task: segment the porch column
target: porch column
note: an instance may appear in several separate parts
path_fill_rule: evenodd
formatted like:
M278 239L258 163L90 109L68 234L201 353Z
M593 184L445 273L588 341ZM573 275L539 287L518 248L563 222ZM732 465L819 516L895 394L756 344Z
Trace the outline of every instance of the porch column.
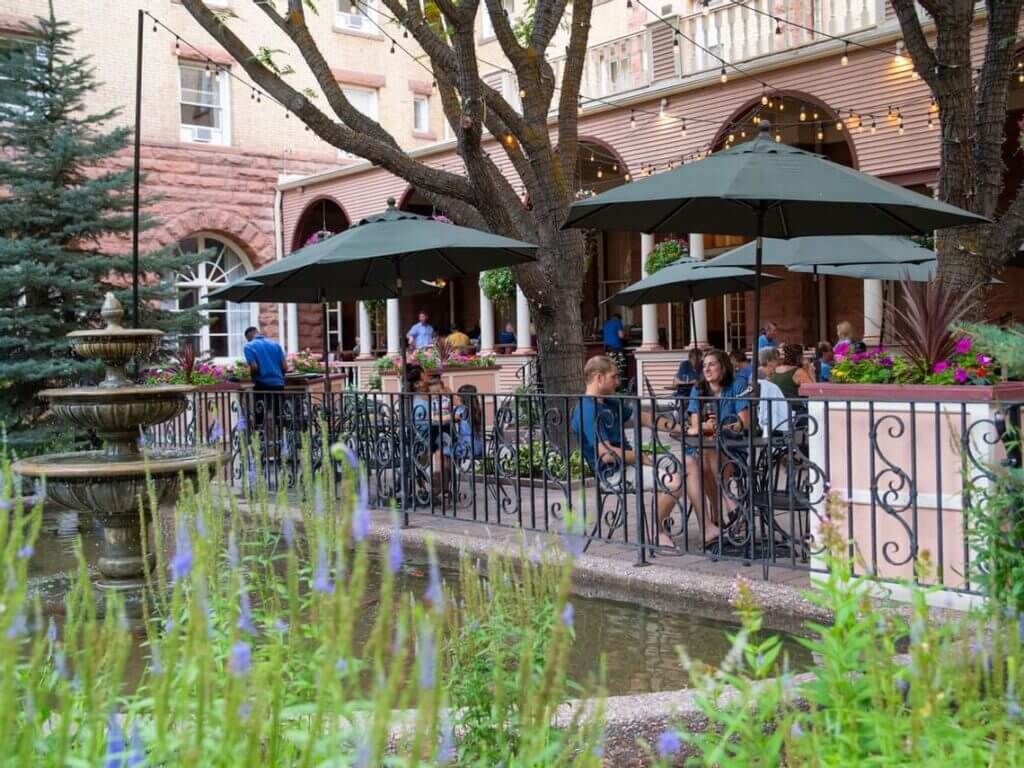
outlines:
M386 305L386 325L387 347L387 356L393 356L401 354L400 341L402 332L399 305L399 299L388 299Z
M870 279L864 281L863 291L864 295L864 328L863 341L869 345L876 345L880 343L880 338L883 314L883 285L881 280Z
M299 328L298 319L298 309L296 303L289 303L286 310L287 318L286 328L287 328L286 346L288 354L295 354L299 351L298 332Z
M373 359L371 322L368 309L365 302L361 301L358 304L359 353L357 359L364 360Z
M529 302L521 289L517 285L516 302L516 324L517 328L516 335L517 341L516 354L533 354L535 350L533 349L530 328L531 323Z
M492 301L486 297L482 288L479 292L480 316L480 353L490 353L494 351L495 338L494 329L494 309Z
M693 319L693 326L690 340L691 346L707 347L709 345L707 327L707 303L705 299L694 302ZM695 233L689 235L689 250L691 258L704 260L704 234Z
M658 338L657 304L646 304L641 306L642 338L640 350L646 351L661 349ZM655 236L651 234L641 234L641 277L647 277L646 262L648 256L655 247Z

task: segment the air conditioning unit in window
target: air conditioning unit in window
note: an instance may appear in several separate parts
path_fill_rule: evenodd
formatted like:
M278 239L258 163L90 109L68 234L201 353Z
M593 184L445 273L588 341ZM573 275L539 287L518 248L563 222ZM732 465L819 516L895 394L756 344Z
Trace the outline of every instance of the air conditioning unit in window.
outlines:
M200 143L213 143L215 138L213 129L209 127L193 126L182 126L182 140L187 142Z
M343 15L345 22L345 26L352 30L362 31L367 21L366 17L361 14L347 13Z

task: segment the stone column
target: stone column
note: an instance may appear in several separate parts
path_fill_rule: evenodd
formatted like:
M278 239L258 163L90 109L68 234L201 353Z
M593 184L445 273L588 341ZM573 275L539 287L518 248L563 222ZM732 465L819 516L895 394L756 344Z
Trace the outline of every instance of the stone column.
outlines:
M365 302L360 301L358 304L358 324L360 344L358 359L363 360L373 359L372 340L372 333L369 312Z
M694 302L690 343L700 347L708 347L707 321L707 303L705 299ZM691 258L704 260L704 235L697 233L689 235L689 250Z
M401 354L400 340L402 332L399 305L399 299L388 299L386 305L386 320L387 356L393 356Z
M516 354L533 354L535 351L532 346L532 342L530 328L531 323L529 302L521 289L517 285L516 304L516 324L517 328L516 335L517 341Z
M876 345L880 343L880 338L883 314L883 285L881 280L868 279L863 281L864 323L863 341L869 345Z
M658 338L657 304L646 304L641 307L642 339L640 350L645 351L661 350ZM655 247L655 236L651 234L641 234L641 277L647 277L646 262L648 256Z
M494 321L494 310L493 303L486 297L482 288L479 290L480 313L480 353L493 353L495 344Z
M298 311L297 305L293 303L289 303L286 310L287 318L286 329L287 327L287 337L286 346L288 354L296 354L299 350L299 334Z

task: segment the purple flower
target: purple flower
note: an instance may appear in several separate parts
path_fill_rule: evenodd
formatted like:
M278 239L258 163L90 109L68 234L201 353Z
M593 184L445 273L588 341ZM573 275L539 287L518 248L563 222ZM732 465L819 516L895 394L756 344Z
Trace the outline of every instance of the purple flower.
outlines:
M228 553L229 563L232 568L238 568L240 563L240 557L234 530L229 532L228 543Z
M18 559L28 559L33 555L34 551L33 547L27 544L18 549L17 554Z
M160 650L158 645L153 645L151 650L150 669L152 675L158 677L163 674L163 668L160 655Z
M48 620L47 635L48 640L51 644L56 643L58 636L58 632L56 624L52 617Z
M69 679L66 657L65 653L62 651L57 651L54 655L54 663L55 669L60 679L65 680Z
M961 355L968 354L972 347L972 339L969 337L963 337L955 342L955 350L956 354Z
M294 520L290 513L286 511L282 523L282 535L288 547L292 547L294 545L295 535L295 527Z
M417 654L419 661L419 685L422 690L434 689L436 676L436 652L433 628L428 622L424 622L418 635Z
M199 537L205 540L208 538L208 529L205 521L205 517L201 508L197 513L195 521L196 525L196 529Z
M6 633L7 639L14 639L27 634L28 630L26 618L24 613L19 611L15 616L8 628Z
M229 661L229 671L236 677L242 677L248 674L251 667L251 644L241 641L236 643L232 646Z
M273 628L277 631L283 634L288 630L289 626L287 622L280 618L277 618L273 624Z
M127 764L128 768L138 768L145 765L145 749L137 723L133 721L130 733L130 742L131 748L128 757Z
M171 578L172 582L177 582L187 577L193 565L193 556L190 536L185 522L179 520L176 526L176 534L175 553L170 563Z
M216 420L210 432L208 442L212 444L220 441L224 436L223 428L219 420Z
M250 467L247 474L247 478L250 489L257 485L257 477L255 469L252 467Z
M126 748L123 730L121 726L118 714L115 710L109 717L107 727L107 741L104 768L123 768L126 754Z
M325 511L325 506L323 492L321 486L317 485L314 492L314 513L317 518L321 518Z
M968 374L966 370L960 367L957 367L954 373L954 381L958 384L963 384L967 382L968 378Z
M798 721L794 721L790 729L790 735L791 739L796 740L800 739L804 734L802 727Z
M245 418L244 414L239 414L235 426L236 430L240 432L245 432L247 429L247 422Z
M348 662L344 658L340 658L336 663L335 668L339 675L343 675L347 671L348 667Z
M282 442L280 450L280 457L286 459L290 457L291 451L290 445L287 436L287 432L285 432L282 438Z
M314 591L324 594L332 594L334 586L330 578L329 565L329 555L325 544L321 541L318 545L317 556L317 562L312 587Z
M353 539L357 542L363 541L369 534L371 523L366 487L365 478L361 477L360 480L359 493L353 514L352 529Z
M574 607L571 602L567 602L565 605L561 615L561 619L564 625L569 628L573 628L574 624Z
M939 361L934 364L932 371L935 374L939 374L947 370L950 365L948 361Z
M443 591L439 567L435 554L431 551L430 558L430 563L428 573L428 585L423 598L436 610L440 611L443 606Z
M586 542L583 532L583 519L572 516L568 521L566 531L562 533L561 537L564 549L574 560L583 554Z
M448 714L442 715L440 730L440 741L437 755L436 764L441 766L450 764L454 761L457 755L454 740L454 730Z
M390 572L395 575L401 569L403 561L403 556L401 536L401 530L397 525L393 525L389 542L388 556Z
M887 368L892 368L894 360L889 356L883 356L876 361L881 366Z
M980 365L988 365L992 362L992 358L990 356L983 354L978 354L976 357L976 362Z
M253 636L257 634L256 628L252 620L251 606L247 588L243 580L240 591L239 602L239 616L237 626L239 630Z
M676 755L681 748L681 741L677 733L673 730L667 730L658 737L656 747L659 758L664 759Z

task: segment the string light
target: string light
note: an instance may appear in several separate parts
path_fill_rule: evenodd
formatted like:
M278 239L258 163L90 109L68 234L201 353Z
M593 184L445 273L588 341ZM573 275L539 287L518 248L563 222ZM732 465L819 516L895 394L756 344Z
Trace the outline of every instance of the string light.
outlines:
M782 35L783 32L780 19L776 17L775 19L776 23L775 30L775 35Z
M761 102L762 106L767 106L769 101L767 94L762 86Z
M686 123L685 119L681 119L681 126L680 133L681 131L681 136L685 138L687 135L687 130Z
M779 104L778 102L779 107L779 111L781 112L785 110L785 105L784 101L780 99Z
M678 33L673 34L673 43L674 47L678 49L680 45L679 40L680 37Z
M578 97L578 101L577 114L582 116L583 110L583 98L581 93Z
M845 43L844 51L841 57L840 62L843 67L847 66L849 62L849 58L848 54L849 50L849 42Z
M877 130L876 121L874 117L872 115L872 121L871 125L870 132L873 136L875 134Z
M599 165L596 173L596 177L599 179L603 178L603 169Z
M900 66L904 65L907 62L903 54L904 48L904 44L902 40L896 42L896 52L894 58L895 63Z
M806 121L807 117L805 105L801 105L800 111L799 118L801 122Z
M904 119L901 113L898 116L898 133L900 136L904 135Z
M178 57L181 55L180 44L180 39L175 35L175 43L174 48L175 56Z
M819 142L824 139L824 132L822 127L819 122L816 129L816 138Z
M630 182L631 180L631 176L628 172L624 175L624 179L626 182Z
M668 105L668 99L663 97L660 101L659 110L659 117L664 118L666 113L666 109Z
M844 125L842 120L838 119L836 123L836 130L840 132L843 131Z
M776 143L781 143L782 138L781 133L776 132L774 139Z
M710 0L702 0L703 5L702 8L702 13L706 18L709 14L709 6Z
M396 47L395 40L391 38L391 42L390 53L395 55L396 51Z
M630 113L630 129L635 131L636 127L636 123L635 112L631 108Z
M725 66L724 62L723 60L720 72L720 82L723 84L727 83L728 77Z
M927 122L927 127L930 131L934 128L934 124L933 117L929 114Z
M526 97L526 92L525 88L520 88L519 91L519 98L521 99L525 99Z

